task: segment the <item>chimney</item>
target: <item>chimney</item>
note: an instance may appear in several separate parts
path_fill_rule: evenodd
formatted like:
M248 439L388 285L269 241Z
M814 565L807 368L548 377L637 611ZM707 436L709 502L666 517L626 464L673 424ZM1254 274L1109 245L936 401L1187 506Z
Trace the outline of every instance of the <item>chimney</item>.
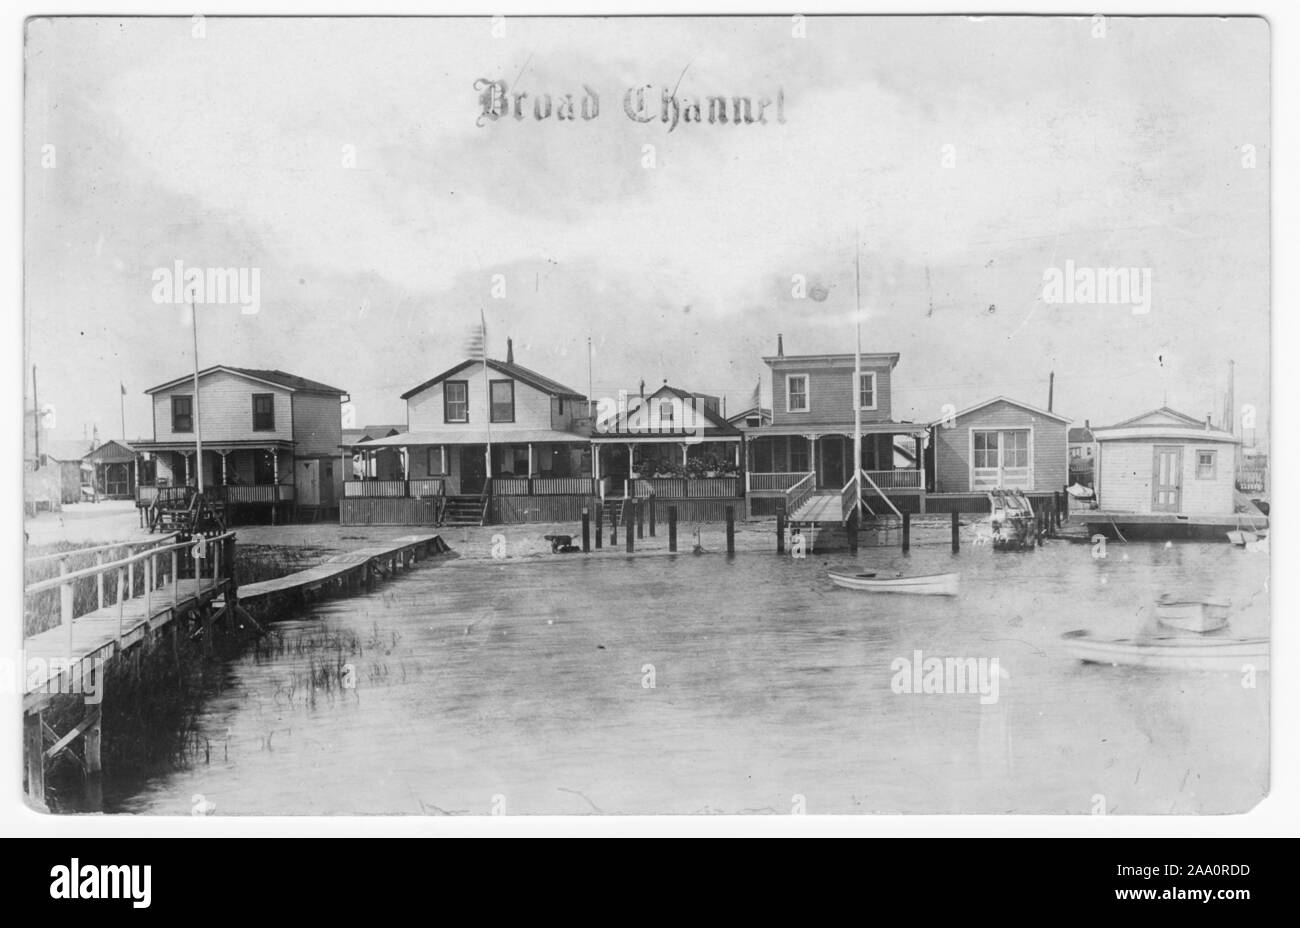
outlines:
M509 336L507 339L507 355L506 362L512 364L514 363L513 350L513 340Z
M778 333L777 357L784 357L783 344L783 337L781 333Z
M1205 429L1209 431L1212 427L1211 420L1211 415L1207 413L1205 423Z
M1085 419L1085 429L1090 430L1090 421L1089 419Z
M643 400L645 397L645 383L644 379L641 379L639 388L640 396Z
M1047 407L1047 411L1049 412L1053 411L1054 390L1054 371L1049 372L1049 391Z

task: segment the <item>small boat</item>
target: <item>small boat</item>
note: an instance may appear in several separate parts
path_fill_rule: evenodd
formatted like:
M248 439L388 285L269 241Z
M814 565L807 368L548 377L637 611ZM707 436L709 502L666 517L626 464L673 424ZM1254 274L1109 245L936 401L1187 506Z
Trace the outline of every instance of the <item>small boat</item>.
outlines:
M1066 649L1073 657L1088 663L1134 666L1160 670L1241 672L1248 666L1259 672L1267 672L1269 668L1269 638L1263 637L1152 636L1135 638L1103 638L1083 629L1063 633Z
M1158 599L1156 605L1156 615L1159 622L1164 625L1198 633L1214 631L1226 627L1230 602L1205 599L1181 599L1167 593Z
M905 577L878 577L874 574L860 574L856 575L829 571L829 577L837 586L857 590L882 593L899 593L919 595L957 595L960 573L939 574Z
M998 488L988 492L991 513L988 523L994 549L1033 547L1037 529L1032 503L1020 490L1006 490Z

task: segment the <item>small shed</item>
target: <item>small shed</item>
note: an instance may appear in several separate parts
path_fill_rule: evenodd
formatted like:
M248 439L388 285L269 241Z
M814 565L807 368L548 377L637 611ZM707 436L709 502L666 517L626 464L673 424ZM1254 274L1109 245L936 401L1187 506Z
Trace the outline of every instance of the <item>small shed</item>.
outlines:
M1231 516L1234 511L1235 474L1241 440L1229 432L1213 427L1208 419L1200 420L1165 406L1111 426L1093 430L1097 446L1097 494L1101 507L1109 511L1146 514L1171 513L1192 516Z
M1067 433L1071 418L999 395L936 421L930 427L933 493L978 493L997 488L1031 491L1053 491L1066 486L1068 477Z
M133 499L138 478L137 453L131 445L122 440L110 440L86 454L83 461L90 466L95 493L99 499Z
M79 502L82 496L81 489L83 482L82 466L84 457L93 447L91 440L77 440L49 439L41 447L43 461L41 466L57 469L60 476L60 490L61 502L65 504Z

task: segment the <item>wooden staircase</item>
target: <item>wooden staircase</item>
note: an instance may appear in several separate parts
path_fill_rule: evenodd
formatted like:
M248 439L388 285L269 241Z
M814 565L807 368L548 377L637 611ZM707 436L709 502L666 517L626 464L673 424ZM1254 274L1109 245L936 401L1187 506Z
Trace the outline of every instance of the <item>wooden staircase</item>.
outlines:
M485 524L488 510L489 497L485 495L447 495L443 504L441 524L452 526L481 526Z
M183 535L225 530L225 503L196 492L195 487L183 486L177 487L160 488L148 511L148 525L150 532L177 533Z

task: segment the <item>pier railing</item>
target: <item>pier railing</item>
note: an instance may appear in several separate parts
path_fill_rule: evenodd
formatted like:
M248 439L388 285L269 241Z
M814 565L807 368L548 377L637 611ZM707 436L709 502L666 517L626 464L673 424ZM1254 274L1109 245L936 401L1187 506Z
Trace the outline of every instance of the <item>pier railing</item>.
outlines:
M103 562L103 553L121 545L99 546L93 566L68 571L68 559L82 552L75 550L33 560L31 564L57 558L60 568L57 576L28 583L24 589L25 637L48 629L36 627L56 592L58 624L66 628L68 657L73 654L73 624L77 618L115 604L117 608L119 643L121 638L124 603L143 597L146 616L151 615L155 593L171 585L170 605L174 606L180 599L179 584L182 571L191 570L196 581L196 592L216 588L232 575L233 546L226 547L235 537L233 531L214 536L196 536L187 540L162 543L162 539L131 546L145 549L115 560Z
M856 475L849 479L841 491L841 505L842 521L847 523L856 508L858 500L858 487L859 479Z

